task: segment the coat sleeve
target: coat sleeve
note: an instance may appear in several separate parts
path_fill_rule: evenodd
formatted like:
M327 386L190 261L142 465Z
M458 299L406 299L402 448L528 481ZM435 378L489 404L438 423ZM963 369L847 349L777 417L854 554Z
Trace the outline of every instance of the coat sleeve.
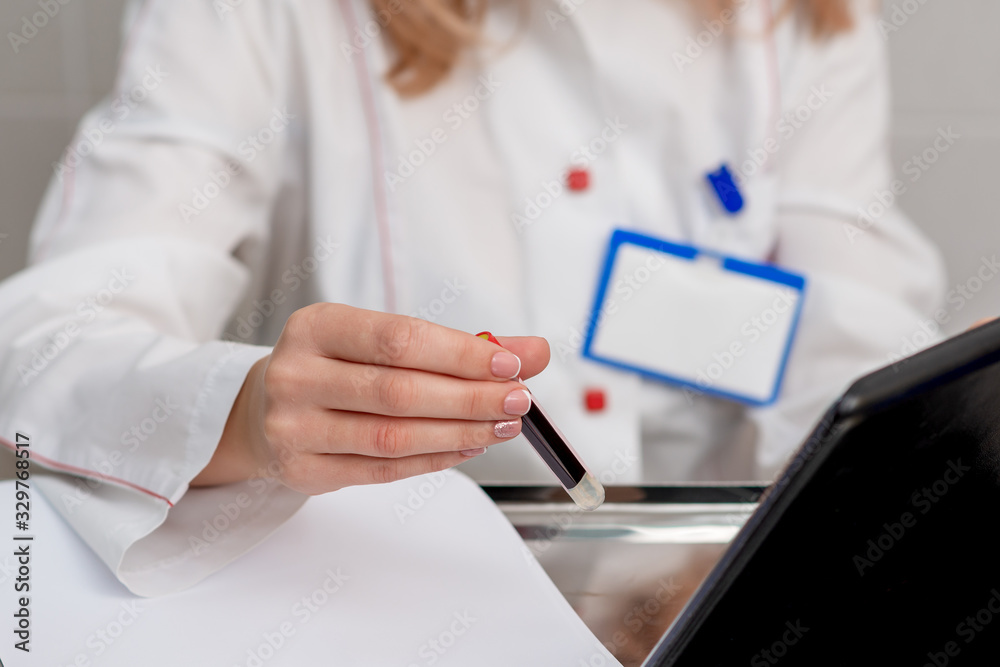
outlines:
M252 258L268 243L270 211L282 188L282 168L297 121L286 105L280 48L281 3L249 2L232 5L204 0L148 0L130 5L116 90L86 116L56 169L32 232L29 267L0 284L0 436L8 449L18 432L30 437L34 484L128 588L141 595L155 595L188 587L258 543L299 508L305 497L269 480L267 470L248 482L210 489L189 489L190 482L212 457L231 407L250 366L270 348L221 340L224 328L252 284Z
M806 29L779 31L778 44L785 57L781 73L782 117L776 126L782 136L778 175L776 263L804 273L809 281L800 331L788 366L780 402L752 414L759 432L758 464L764 474L772 474L803 439L828 404L857 377L937 341L946 314L941 309L945 274L939 253L902 212L899 205L913 182L894 176L889 154L889 80L886 48L870 3L856 2L853 29L830 39L814 40Z

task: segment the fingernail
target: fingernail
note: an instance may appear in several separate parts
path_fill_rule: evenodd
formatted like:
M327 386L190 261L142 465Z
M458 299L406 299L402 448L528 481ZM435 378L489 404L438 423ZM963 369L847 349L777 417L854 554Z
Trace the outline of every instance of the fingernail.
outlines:
M496 377L506 379L516 379L519 375L521 367L520 359L515 355L506 351L497 352L492 358L491 363L491 372Z
M473 457L478 456L486 452L486 448L477 448L475 449L468 449L459 451L461 454L467 457Z
M512 420L510 421L498 421L494 427L494 433L496 438L510 438L519 434L521 430L521 420Z
M511 415L523 415L527 413L531 405L531 398L527 391L523 389L518 389L509 393L504 402L504 412Z

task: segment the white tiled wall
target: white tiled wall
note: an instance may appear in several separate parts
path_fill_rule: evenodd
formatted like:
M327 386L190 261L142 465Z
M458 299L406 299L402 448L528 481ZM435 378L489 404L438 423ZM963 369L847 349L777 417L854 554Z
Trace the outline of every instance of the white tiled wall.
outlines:
M1000 4L995 0L885 0L885 15L891 18L896 4L899 30L887 33L894 73L895 125L893 148L895 162L900 171L909 158L929 146L939 128L950 128L961 137L902 197L902 206L932 236L946 254L952 287L974 279L984 256L1000 255L1000 168L994 156L1000 152L1000 41L996 37L996 26L1000 24ZM125 0L63 0L59 13L15 54L6 33L20 31L22 20L39 11L38 0L1 0L0 29L5 38L0 46L0 279L23 266L28 230L53 164L70 138L77 118L110 88L117 54L120 15ZM953 303L951 329L955 331L979 317L1000 314L1000 276L995 277L959 309Z

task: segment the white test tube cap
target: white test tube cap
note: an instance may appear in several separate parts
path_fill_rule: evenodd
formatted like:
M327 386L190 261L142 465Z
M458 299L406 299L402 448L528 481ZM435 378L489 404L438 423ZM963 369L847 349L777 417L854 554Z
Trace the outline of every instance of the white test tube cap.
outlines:
M588 472L587 472L576 486L571 489L567 489L567 493L579 507L586 511L592 511L597 509L605 500L605 490L600 481Z

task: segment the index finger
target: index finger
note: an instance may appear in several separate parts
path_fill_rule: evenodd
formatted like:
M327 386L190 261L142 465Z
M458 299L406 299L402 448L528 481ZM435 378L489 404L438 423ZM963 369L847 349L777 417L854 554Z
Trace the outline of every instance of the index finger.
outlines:
M466 379L503 381L518 377L522 365L516 355L474 335L415 318L360 309L340 304L317 304L311 310L307 323L313 345L318 353L333 359L427 371Z

